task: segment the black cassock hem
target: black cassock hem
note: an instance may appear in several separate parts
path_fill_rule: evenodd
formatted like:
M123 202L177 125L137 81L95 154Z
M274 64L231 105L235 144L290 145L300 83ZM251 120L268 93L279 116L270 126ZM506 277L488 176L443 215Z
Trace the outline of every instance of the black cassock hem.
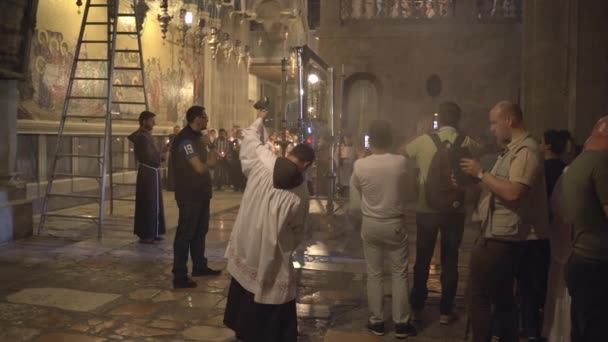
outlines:
M254 303L254 295L246 290L233 278L230 285L224 317L224 324L235 332L237 338L243 342L296 342L298 334L296 308L296 301L294 300L287 303L276 305Z

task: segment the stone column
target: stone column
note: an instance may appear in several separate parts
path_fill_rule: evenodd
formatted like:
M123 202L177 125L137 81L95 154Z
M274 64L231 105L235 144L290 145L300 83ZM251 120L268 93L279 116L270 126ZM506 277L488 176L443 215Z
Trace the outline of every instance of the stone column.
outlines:
M3 124L0 127L0 185L9 184L14 181L16 160L17 142L16 128L17 114L17 104L19 99L16 80L0 80L0 120Z
M522 64L522 104L525 120L530 130L538 137L545 129L564 129L568 127L567 105L568 93L568 0L559 1L551 0L535 0L533 1L524 1Z
M32 216L32 208L31 201L25 199L26 193L24 183L18 181L15 173L16 169L17 135L17 106L19 99L16 80L0 80L0 122L3 122L0 126L0 243L31 235L33 227Z

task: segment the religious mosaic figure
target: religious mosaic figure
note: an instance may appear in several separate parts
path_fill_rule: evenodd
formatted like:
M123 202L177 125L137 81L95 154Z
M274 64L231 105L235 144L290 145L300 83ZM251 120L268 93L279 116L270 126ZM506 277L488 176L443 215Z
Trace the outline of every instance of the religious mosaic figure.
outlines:
M498 0L493 0L492 7L492 8L490 12L490 16L492 17L496 16L498 9Z
M365 18L370 19L374 18L375 16L375 5L374 0L364 0L365 2L364 4Z
M515 0L503 0L502 8L503 10L503 16L507 18L513 18L517 16L517 7L514 1Z
M400 12L401 14L400 7L400 0L389 0L389 8L390 8L389 12L389 16L392 18L396 18L400 17Z
M434 6L433 0L427 0L426 5L426 11L425 16L430 19L434 18L436 16L436 12Z
M401 0L400 3L400 16L404 18L408 18L412 17L413 13L411 4L410 0Z
M439 13L440 17L447 17L449 13L448 10L448 4L449 0L439 0Z
M387 0L376 0L376 17L380 17L378 18L385 17L386 15L386 5L385 1Z
M349 19L350 17L351 10L352 6L351 0L342 0L341 3L341 18L344 19Z
M363 5L362 1L364 0L352 0L352 5L351 18L357 19L361 18L362 14L362 9Z
M424 4L424 1L420 0L416 0L415 2L414 0L414 16L417 18L421 18L425 16L426 8Z

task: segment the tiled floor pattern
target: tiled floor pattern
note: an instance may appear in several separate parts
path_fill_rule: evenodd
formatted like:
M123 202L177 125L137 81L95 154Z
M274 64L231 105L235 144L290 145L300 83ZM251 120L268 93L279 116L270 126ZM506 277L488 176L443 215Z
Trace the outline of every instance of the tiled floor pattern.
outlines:
M130 220L118 220L106 223L103 239L97 240L95 228L89 223L70 224L55 222L42 235L0 246L0 341L59 341L63 342L136 341L232 341L235 335L222 325L229 275L225 273L215 278L198 278L199 287L192 290L172 290L171 284L172 240L177 211L170 194L165 194L165 202L169 232L165 241L155 245L139 245L132 234ZM388 334L382 338L369 335L362 329L368 316L365 293L365 268L359 234L341 214L331 219L324 214L326 202L316 201L311 204L313 215L313 236L295 258L300 261L297 311L299 316L300 342L354 342L395 341L390 324ZM214 195L210 232L207 239L207 253L213 267L225 268L223 254L240 202L239 194L221 192ZM461 341L464 333L463 319L448 327L439 326L437 307L439 291L438 274L433 274L430 281L430 298L419 336L407 339L411 341ZM466 232L461 255L461 278L465 279L474 229ZM414 258L415 229L410 218L411 267ZM462 313L462 296L465 285L460 282L457 312ZM385 284L387 314L390 318L390 288ZM126 204L116 208L118 212L127 213L132 209ZM92 208L85 206L71 210L86 214Z

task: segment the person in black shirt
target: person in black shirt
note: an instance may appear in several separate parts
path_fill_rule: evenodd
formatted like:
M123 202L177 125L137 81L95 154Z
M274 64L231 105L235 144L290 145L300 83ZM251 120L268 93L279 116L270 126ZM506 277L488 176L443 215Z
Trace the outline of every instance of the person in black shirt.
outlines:
M554 188L566 165L566 164L562 158L567 148L568 142L571 141L571 136L569 132L565 130L560 131L554 130L548 130L543 135L543 139L540 146L545 156L545 161L544 165L545 169L547 192L548 198L550 198Z
M194 288L198 284L188 277L187 261L189 253L192 258L192 276L219 275L221 272L209 268L204 254L205 250L205 238L209 228L210 210L210 200L212 196L212 187L209 169L215 162L213 145L208 144L211 151L209 159L206 147L203 141L201 131L205 129L208 121L208 117L203 106L193 106L187 112L186 116L188 124L175 138L172 145L170 168L173 168L173 176L175 196L179 210L179 219L174 242L173 288Z
M522 255L518 278L518 289L522 327L524 335L530 341L542 340L543 314L548 284L548 274L551 261L551 246L548 238L525 241L522 245ZM562 158L571 139L568 131L549 130L543 134L543 138L539 146L545 158L544 167L546 182L546 188L548 199L550 199L556 184L566 165ZM550 223L553 216L549 210Z

